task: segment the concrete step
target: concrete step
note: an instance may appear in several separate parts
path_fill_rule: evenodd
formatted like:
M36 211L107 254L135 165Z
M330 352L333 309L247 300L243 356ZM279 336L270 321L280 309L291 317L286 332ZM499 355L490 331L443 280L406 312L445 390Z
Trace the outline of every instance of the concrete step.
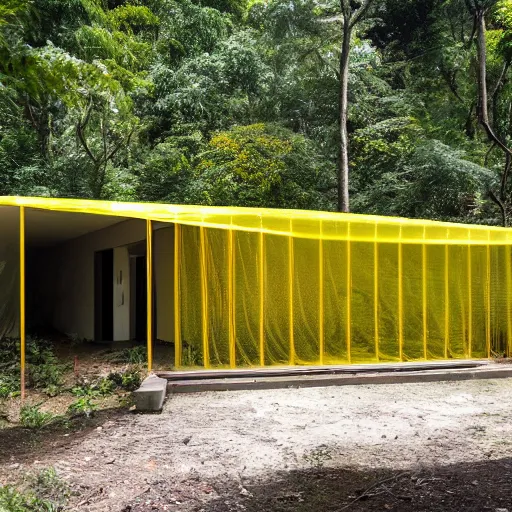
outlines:
M356 374L337 374L297 375L261 376L256 374L251 377L233 377L175 380L168 380L167 389L169 393L191 393L211 391L225 391L259 389L270 389L362 385L413 383L444 381L459 381L477 379L512 378L512 365L491 363L472 367L438 368L409 371L367 372Z

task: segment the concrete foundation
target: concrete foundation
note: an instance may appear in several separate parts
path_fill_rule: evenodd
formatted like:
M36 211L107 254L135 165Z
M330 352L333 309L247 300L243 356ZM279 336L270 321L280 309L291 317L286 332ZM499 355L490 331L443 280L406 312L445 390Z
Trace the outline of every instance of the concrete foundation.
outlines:
M157 412L161 410L166 396L167 386L167 380L154 375L149 375L142 383L139 389L134 392L134 398L136 409L137 411L146 412Z

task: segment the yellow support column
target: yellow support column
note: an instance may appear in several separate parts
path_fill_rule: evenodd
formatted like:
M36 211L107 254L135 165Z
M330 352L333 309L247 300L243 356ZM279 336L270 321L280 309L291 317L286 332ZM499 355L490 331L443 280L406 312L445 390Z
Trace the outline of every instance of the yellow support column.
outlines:
M507 308L507 343L506 354L509 358L512 353L512 286L512 274L511 270L512 260L512 255L511 246L507 244L506 249L506 259L505 263L506 275L506 286Z
M346 255L347 259L346 270L346 340L347 360L350 365L351 361L351 302L352 280L351 257L351 242L350 237L351 235L350 230L351 228L350 223L347 223L347 251Z
M325 348L324 343L324 274L324 258L323 251L322 228L322 220L320 220L319 258L319 361L320 365L323 365L324 359L324 352Z
M450 305L449 296L449 249L448 245L445 245L444 278L444 325L445 329L444 344L444 358L448 360L449 344L449 331L450 327L449 322L449 309Z
M153 353L152 355L153 327L153 245L152 241L153 237L152 222L151 220L147 220L146 225L146 251L147 285L147 364L148 372L152 372Z
M423 230L423 239L424 241L422 247L422 316L423 338L423 357L426 361L428 358L428 329L427 306L427 289L428 285L427 276L427 247L425 242L426 240L426 227Z
M399 357L400 361L404 361L403 346L403 251L401 239L402 239L402 226L400 226L398 248L398 331L399 353Z
M289 346L290 344L289 362L290 366L295 364L295 354L294 331L294 307L293 303L294 289L294 248L292 232L293 234L293 225L290 219L289 253L288 269L289 289Z
M20 333L20 343L21 359L20 363L21 369L20 381L21 385L21 399L25 400L25 380L26 358L26 320L25 297L26 293L25 284L25 207L21 206L19 210L19 248L20 252L19 256L20 266L20 325L19 329Z
M467 352L468 358L472 358L472 346L473 318L472 291L472 262L471 249L471 245L469 242L467 249L467 268L468 290L468 345ZM468 230L468 238L470 239L472 231Z
M182 350L181 327L181 308L180 301L181 297L180 282L180 264L181 242L181 225L176 223L174 226L175 231L174 244L174 326L175 348L175 367L178 368L182 366Z
M486 349L487 357L490 358L491 356L491 256L490 243L486 247ZM487 237L490 242L490 230Z
M235 263L234 240L234 234L233 230L229 230L228 235L228 297L229 319L229 350L230 368L236 368L236 342L235 344L236 337L235 314Z
M201 226L200 229L200 263L201 285L201 290L202 302L201 306L202 316L202 333L203 355L203 364L205 368L210 368L209 346L208 337L208 305L207 282L206 251L206 241L205 228Z
M374 257L374 325L375 347L375 355L377 360L380 360L379 353L380 355L379 342L379 287L378 274L379 270L378 261L378 225L376 221L375 228Z
M264 321L264 297L265 265L264 252L265 248L263 231L261 231L259 241L259 312L259 346L260 366L265 366L265 344Z

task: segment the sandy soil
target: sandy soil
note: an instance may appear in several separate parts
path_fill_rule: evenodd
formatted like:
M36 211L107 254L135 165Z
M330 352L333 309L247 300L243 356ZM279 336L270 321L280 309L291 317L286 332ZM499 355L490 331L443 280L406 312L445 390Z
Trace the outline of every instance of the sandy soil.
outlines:
M298 477L294 485L304 488L318 475L338 470L355 472L354 481L365 482L369 475L375 478L401 477L403 471L414 473L469 463L474 464L500 463L512 454L512 379L487 381L318 388L174 395L169 397L161 415L116 415L87 431L39 444L22 456L11 454L0 466L0 481L14 481L25 472L51 466L79 492L71 507L83 511L130 511L149 510L192 511L251 510L250 498L259 489L261 496L286 474L309 471L303 484ZM299 510L295 505L290 508L271 505L262 507L260 502L260 510ZM301 500L299 490L288 490L292 500ZM349 504L355 496L348 492L339 498Z

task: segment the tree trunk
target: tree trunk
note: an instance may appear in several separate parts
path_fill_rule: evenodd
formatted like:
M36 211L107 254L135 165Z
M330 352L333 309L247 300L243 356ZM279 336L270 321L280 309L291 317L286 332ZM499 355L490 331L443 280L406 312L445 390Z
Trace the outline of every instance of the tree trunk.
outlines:
M338 165L338 210L341 212L349 212L349 169L348 138L347 122L348 114L348 83L350 52L351 48L350 44L352 29L350 25L350 17L345 14L344 18L343 37L340 60L340 80L339 105L340 151Z

